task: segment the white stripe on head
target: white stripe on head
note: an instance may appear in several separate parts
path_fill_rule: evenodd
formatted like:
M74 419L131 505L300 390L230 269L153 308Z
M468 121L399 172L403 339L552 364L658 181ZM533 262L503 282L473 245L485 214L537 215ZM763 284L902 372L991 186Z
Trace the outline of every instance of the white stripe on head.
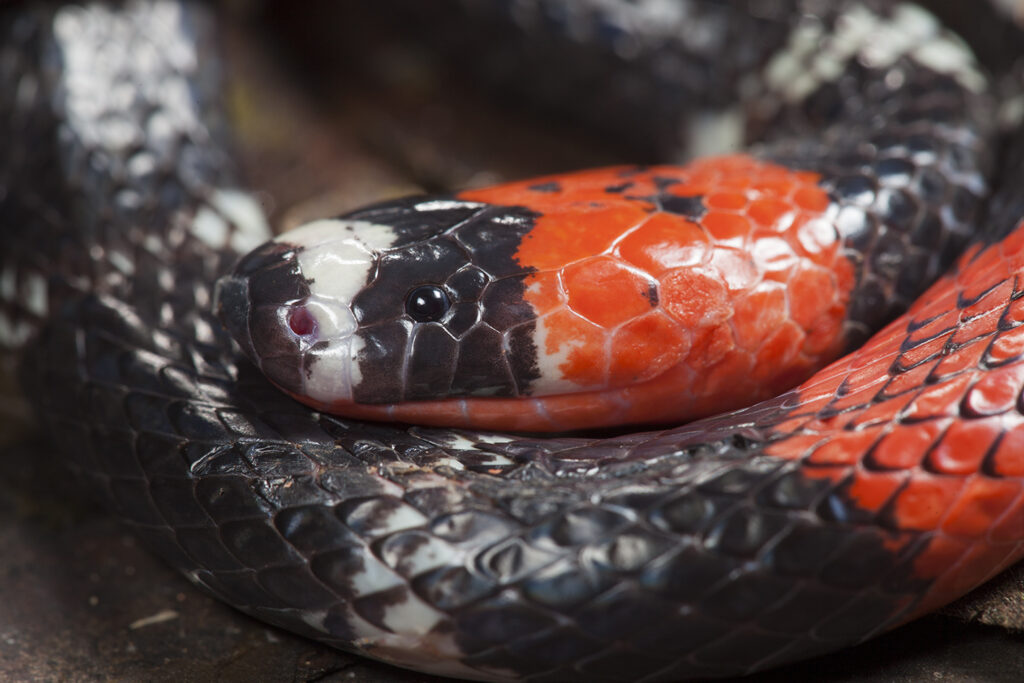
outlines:
M311 398L322 401L351 400L354 388L362 379L357 357L364 344L363 339L355 334L357 323L350 303L369 280L376 266L379 253L393 245L397 237L392 227L362 221L348 221L341 219L326 219L311 222L277 237L277 241L298 247L296 258L303 277L308 280L310 295L304 306L317 322L319 340L327 342L327 347L315 350L316 360L303 377L303 392Z

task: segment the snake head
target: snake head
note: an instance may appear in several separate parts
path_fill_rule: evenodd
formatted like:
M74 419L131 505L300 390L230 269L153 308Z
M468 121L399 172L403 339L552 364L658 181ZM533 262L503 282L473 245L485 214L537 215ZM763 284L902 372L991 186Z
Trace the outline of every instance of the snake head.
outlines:
M831 203L817 175L738 155L698 161L687 167L609 168L465 191L453 197L401 199L309 225L282 236L246 257L220 287L221 316L242 347L274 383L311 406L346 416L437 425L543 431L684 420L731 408L789 386L842 349L853 264L842 255Z
M218 282L217 304L220 318L245 353L274 383L301 401L320 409L351 415L359 404L381 409L382 405L469 396L517 396L531 377L533 310L521 300L525 270L510 257L500 257L502 243L516 243L530 222L524 211L453 199L418 197L388 202L332 219L315 221L284 234L242 258L233 272Z

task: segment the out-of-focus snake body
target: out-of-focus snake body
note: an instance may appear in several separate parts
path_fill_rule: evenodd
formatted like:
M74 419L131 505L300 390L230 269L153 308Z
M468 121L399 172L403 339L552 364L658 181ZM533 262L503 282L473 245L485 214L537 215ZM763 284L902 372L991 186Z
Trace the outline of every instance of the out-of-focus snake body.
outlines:
M996 105L983 70L929 16L910 6L871 2L793 3L801 18L769 21L779 39L746 61L760 78L734 87L780 130L754 153L768 162L812 174L850 259L850 308L839 327L857 336L903 307L963 249L952 269L863 347L774 399L677 428L601 438L547 438L359 422L315 413L277 391L237 350L213 313L214 281L267 236L259 207L240 189L224 147L208 16L197 6L141 1L6 9L0 25L0 127L9 139L0 166L0 217L4 249L0 274L1 331L8 346L25 346L20 371L41 419L80 476L159 554L198 585L247 613L334 645L424 671L477 679L646 680L736 675L856 643L951 600L1024 556L1024 224L1024 196L1009 189L1024 182L1024 149L1014 135L1000 148ZM676 41L650 3L509 2L520 24L612 35L624 61L692 49L703 59L715 51L683 30ZM365 218L454 210L451 201L501 205L504 198L534 191L531 212L566 188L548 184L474 192L415 210L417 200L352 215ZM713 25L739 12L714 2L667 5L678 25ZM695 221L715 207L705 194L698 205L661 184L650 204ZM820 123L815 141L802 132Z

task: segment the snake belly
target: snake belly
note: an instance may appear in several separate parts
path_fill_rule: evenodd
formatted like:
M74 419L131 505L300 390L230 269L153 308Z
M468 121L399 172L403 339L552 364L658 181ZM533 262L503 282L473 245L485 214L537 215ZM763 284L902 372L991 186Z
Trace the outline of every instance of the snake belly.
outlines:
M13 144L2 165L4 341L25 347L21 374L42 420L79 476L158 554L197 585L247 613L338 647L419 670L479 680L663 680L742 674L853 644L948 602L1024 556L1024 335L1020 273L1024 272L1024 206L1010 190L984 205L991 186L1018 188L1024 172L1019 141L995 164L991 105L982 74L969 61L933 59L948 39L915 8L848 2L794 21L763 86L784 131L756 152L774 163L822 174L822 186L847 215L847 244L869 243L856 268L858 286L878 294L850 319L856 326L909 302L925 273L939 273L943 263L920 240L948 254L966 247L953 268L865 345L786 393L751 407L672 429L605 438L524 436L358 422L311 411L278 392L234 347L212 312L213 284L240 255L267 237L259 208L240 187L223 143L209 19L201 6L156 1L19 8L2 16L0 119ZM842 31L883 32L892 23L925 41L879 56ZM786 133L833 112L836 102L850 102L850 115L815 141ZM770 78L788 59L810 60L814 79ZM914 278L900 278L892 253L919 259ZM821 64L805 52L810 36L835 48ZM627 4L593 3L593 17L606 17Z

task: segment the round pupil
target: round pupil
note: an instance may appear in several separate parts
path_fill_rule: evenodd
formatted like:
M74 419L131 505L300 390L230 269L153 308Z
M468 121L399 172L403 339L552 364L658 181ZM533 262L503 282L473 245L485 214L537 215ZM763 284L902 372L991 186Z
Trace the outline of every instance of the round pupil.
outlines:
M438 321L445 315L450 305L449 298L443 289L437 286L425 285L416 288L409 293L406 303L406 311L413 319L419 322Z

